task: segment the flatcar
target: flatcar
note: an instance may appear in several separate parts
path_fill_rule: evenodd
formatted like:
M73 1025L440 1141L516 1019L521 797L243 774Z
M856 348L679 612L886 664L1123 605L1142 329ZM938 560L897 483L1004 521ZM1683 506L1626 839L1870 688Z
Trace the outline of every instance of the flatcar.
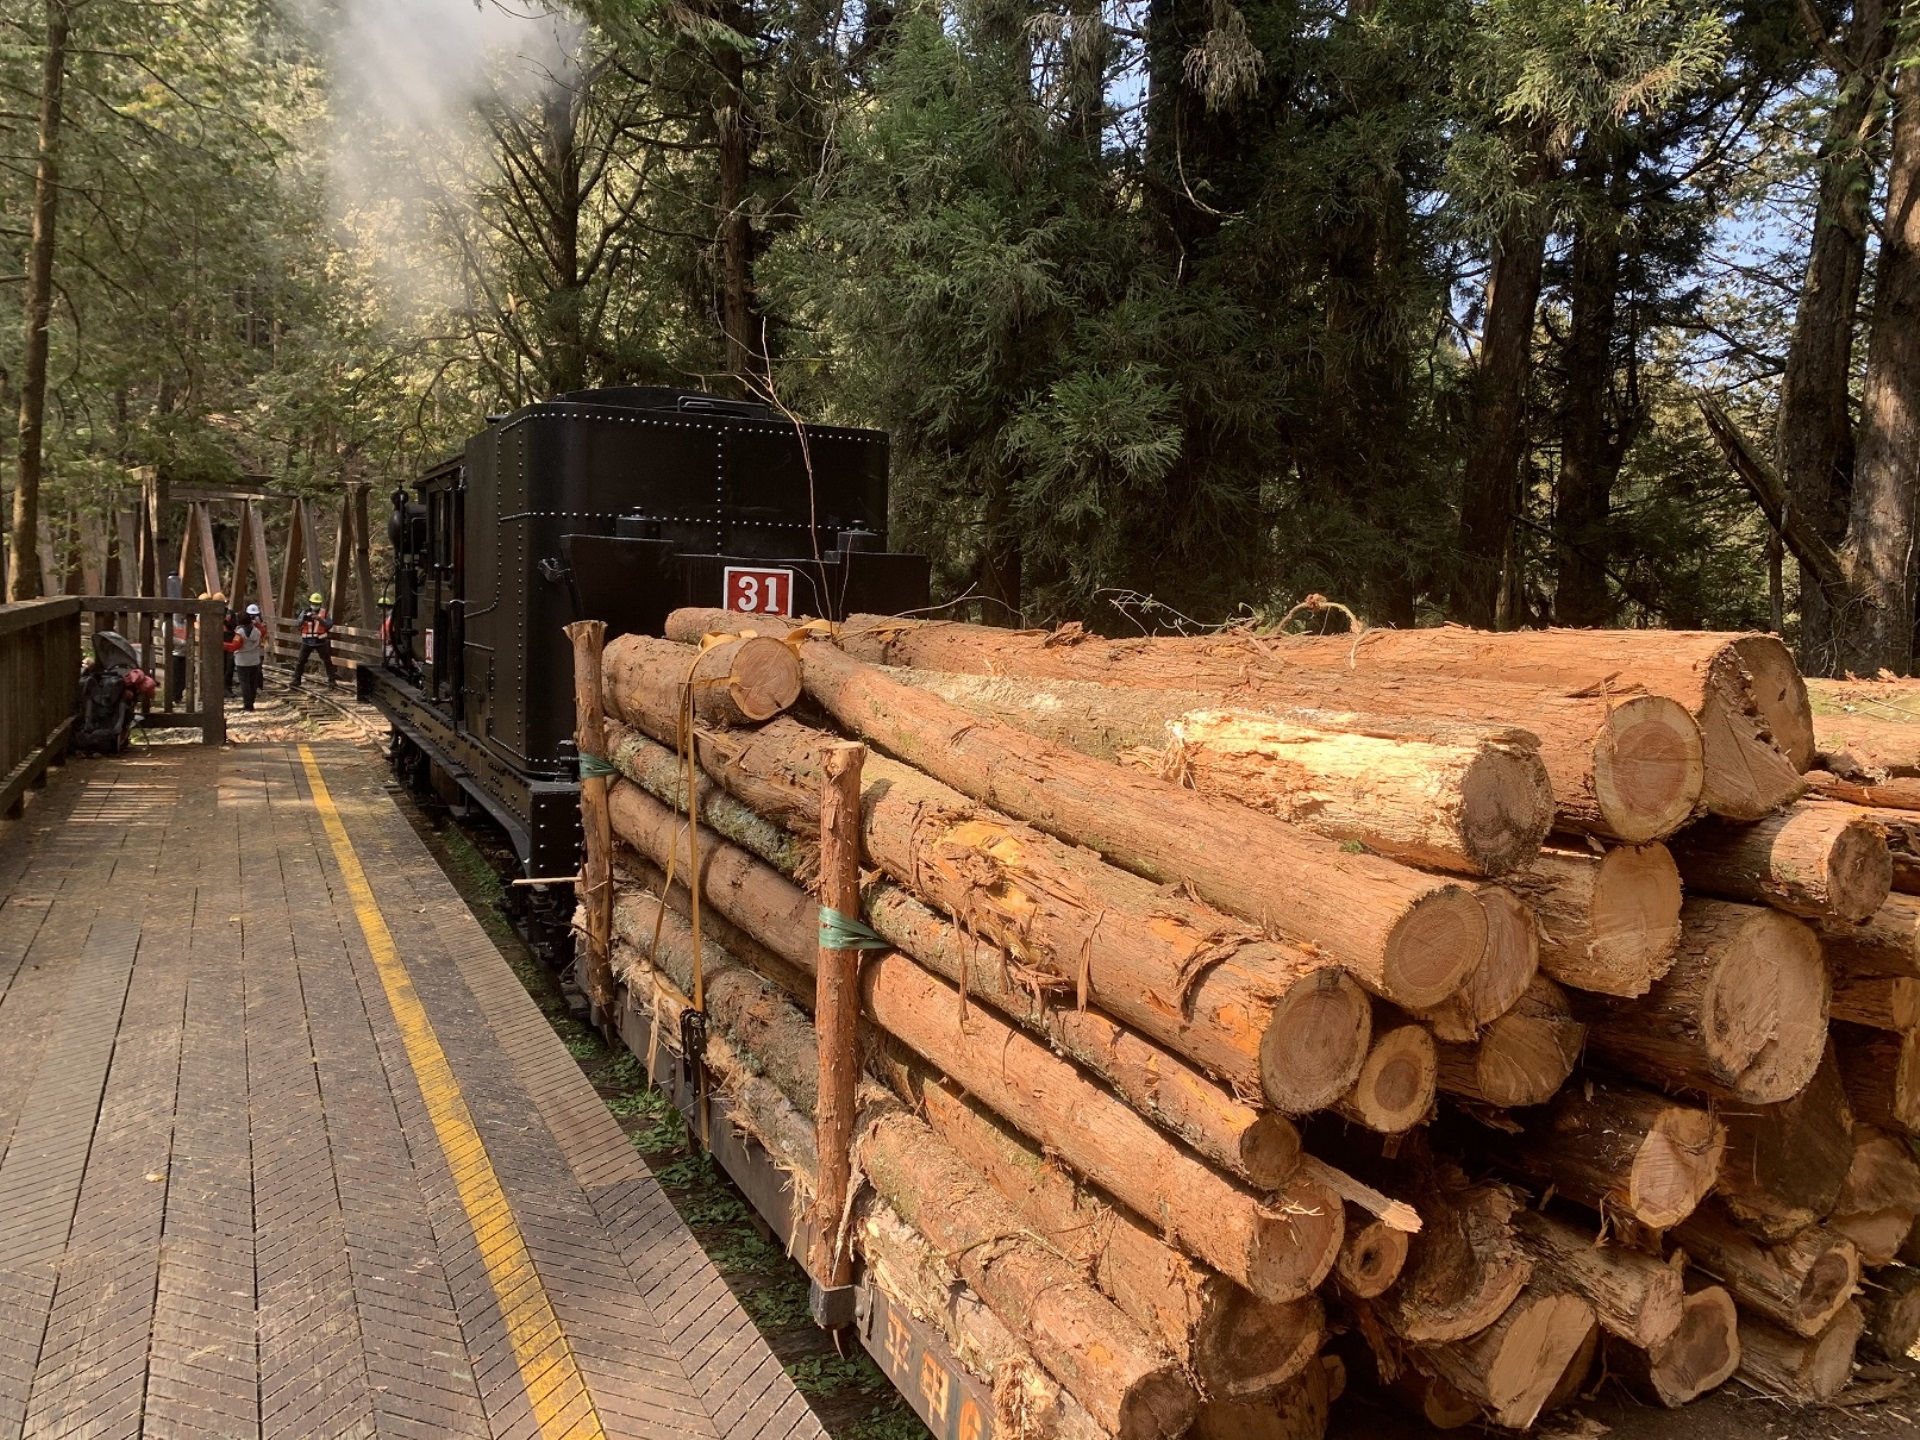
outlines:
M525 879L577 874L581 845L570 650L561 627L579 617L604 620L609 633L659 633L670 610L687 605L840 617L853 612L897 613L927 605L930 576L927 558L886 549L889 439L882 431L798 423L757 404L660 386L578 391L494 417L462 450L395 494L388 527L396 566L383 664L358 670L359 697L377 706L392 724L391 759L401 776L459 806L478 806L506 833ZM561 958L572 904L571 889L536 885L510 890L509 912L538 953Z

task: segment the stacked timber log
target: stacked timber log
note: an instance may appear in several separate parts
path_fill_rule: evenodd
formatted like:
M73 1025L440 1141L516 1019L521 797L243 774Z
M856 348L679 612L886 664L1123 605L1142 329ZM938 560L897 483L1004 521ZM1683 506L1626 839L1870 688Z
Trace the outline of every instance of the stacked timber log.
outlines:
M587 971L617 981L616 1011L659 1053L704 1033L703 1082L785 1174L812 1226L802 1258L824 1292L860 1276L934 1330L993 1397L996 1427L1016 1436L1316 1440L1346 1376L1445 1428L1481 1421L1524 1430L1606 1378L1654 1405L1679 1406L1732 1379L1791 1403L1831 1400L1861 1358L1899 1356L1920 1340L1920 892L1920 812L1854 803L1802 778L1820 753L1807 690L1770 636L1569 631L1492 635L1455 629L1297 640L1249 635L1129 640L857 616L842 624L681 610L661 637L619 636L600 655L599 732L579 744L616 775L601 797L614 855L610 914L582 890Z

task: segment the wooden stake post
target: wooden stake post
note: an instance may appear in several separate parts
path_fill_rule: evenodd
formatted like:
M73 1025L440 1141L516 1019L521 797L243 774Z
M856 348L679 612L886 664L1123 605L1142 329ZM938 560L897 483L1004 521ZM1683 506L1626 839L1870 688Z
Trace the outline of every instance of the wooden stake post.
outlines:
M578 890L586 912L587 946L586 989L596 1025L609 1026L615 1023L617 995L611 967L612 891L612 841L600 671L606 624L598 619L573 622L564 628L573 645L576 704L576 747L581 765L581 810L585 843L584 885Z
M816 1131L819 1160L814 1239L808 1267L813 1277L813 1309L816 1322L833 1328L851 1322L850 1305L851 1258L839 1238L848 1195L858 1072L859 949L828 948L823 942L817 955L815 1020L819 1060ZM866 754L864 745L843 742L827 748L822 755L823 782L821 811L820 890L822 907L852 918L860 914L859 866L861 823L861 776Z

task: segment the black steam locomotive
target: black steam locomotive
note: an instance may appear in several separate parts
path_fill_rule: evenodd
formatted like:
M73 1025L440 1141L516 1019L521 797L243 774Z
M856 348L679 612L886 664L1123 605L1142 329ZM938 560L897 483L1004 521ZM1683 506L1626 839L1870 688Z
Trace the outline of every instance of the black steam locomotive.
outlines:
M640 387L576 392L495 418L456 455L395 496L389 527L396 567L385 664L359 670L359 693L391 719L393 764L403 777L455 804L476 804L504 829L528 878L576 874L580 841L571 658L561 627L578 617L606 620L609 634L659 633L670 610L691 605L824 616L908 610L928 604L928 560L885 550L889 440L883 432L795 423L760 405L668 388ZM538 944L564 933L572 892L529 887L512 893L525 910L515 917Z

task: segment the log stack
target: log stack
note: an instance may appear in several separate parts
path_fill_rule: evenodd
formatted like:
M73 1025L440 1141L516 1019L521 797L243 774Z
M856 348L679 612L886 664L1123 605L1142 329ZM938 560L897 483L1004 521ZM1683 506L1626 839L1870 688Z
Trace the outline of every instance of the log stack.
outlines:
M1802 781L1819 752L1805 686L1771 637L1614 632L1128 640L865 617L840 624L681 610L661 637L619 636L600 664L616 873L611 966L651 1048L677 1052L695 994L706 1016L705 1076L808 1202L853 1183L825 1242L937 1333L994 1397L998 1425L1020 1435L1316 1439L1345 1375L1404 1401L1431 1423L1527 1427L1607 1375L1652 1405L1679 1406L1732 1378L1790 1402L1831 1400L1861 1355L1902 1354L1920 1335L1920 1165L1920 898L1900 892L1908 822ZM859 1037L822 1001L858 950ZM837 1117L848 1052L860 1067L851 1140ZM856 808L842 764L848 741L866 746Z

